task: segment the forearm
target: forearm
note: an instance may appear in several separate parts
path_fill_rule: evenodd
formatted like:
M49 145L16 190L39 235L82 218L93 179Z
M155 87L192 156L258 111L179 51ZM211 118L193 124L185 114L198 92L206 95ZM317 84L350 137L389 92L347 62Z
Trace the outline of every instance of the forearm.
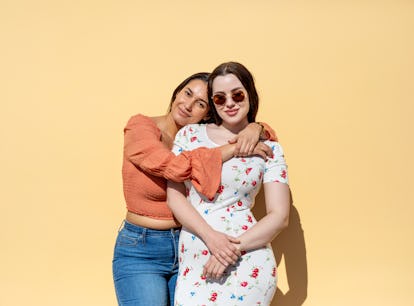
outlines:
M288 226L288 216L283 216L274 212L268 214L248 230L238 237L240 240L240 250L247 251L265 246L275 238L282 230Z
M223 265L234 264L240 255L240 253L237 247L232 244L235 243L239 243L239 240L217 231L213 229L187 200L184 194L183 184L168 182L167 195L167 202L178 221L188 230L200 238L206 245L212 254L217 256L219 260Z
M273 240L288 224L291 199L289 186L287 184L275 182L268 182L263 184L265 197L266 211L266 215L259 221L239 237L241 244L241 250L245 251L262 247Z
M236 145L234 144L227 144L219 147L219 148L221 152L222 162L228 161L229 160L233 157L234 157Z
M191 232L198 236L204 241L208 235L212 230L211 226L207 223L197 211L186 198L182 192L184 187L179 183L169 182L167 190L167 202L169 207L172 211L176 219L186 228Z

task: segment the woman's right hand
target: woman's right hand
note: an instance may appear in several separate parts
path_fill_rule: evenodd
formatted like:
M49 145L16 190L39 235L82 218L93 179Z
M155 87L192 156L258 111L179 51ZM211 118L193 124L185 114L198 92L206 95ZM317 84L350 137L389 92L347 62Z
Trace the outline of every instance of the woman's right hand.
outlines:
M219 262L227 267L227 266L235 264L241 254L240 250L234 245L240 243L239 239L233 237L212 229L212 230L203 237L202 238L205 243L211 254L215 256Z
M267 158L268 157L273 158L273 153L272 148L263 142L261 141L259 141L256 145L254 149L252 154L248 155L251 156L259 156L263 158L265 161Z

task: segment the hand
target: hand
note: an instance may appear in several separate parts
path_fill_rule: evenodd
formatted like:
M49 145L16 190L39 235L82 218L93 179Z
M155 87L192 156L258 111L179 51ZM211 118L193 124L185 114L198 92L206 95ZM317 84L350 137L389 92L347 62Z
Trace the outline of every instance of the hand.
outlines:
M220 279L223 275L224 272L227 267L220 262L218 260L214 255L212 255L204 266L203 270L203 274L206 278L215 279Z
M239 133L239 134L229 141L229 143L236 143L236 146L234 156L239 156L243 157L252 155L255 148L260 138L260 135L262 131L262 126L258 124L253 122L251 123Z
M271 148L269 146L262 142L258 142L254 149L253 153L250 155L257 155L261 157L265 160L269 157L273 158L273 152Z
M207 233L202 239L205 243L210 251L212 255L214 255L218 261L226 267L231 264L236 263L241 254L241 253L238 247L236 247L240 242L238 239L215 230L211 230L211 232Z

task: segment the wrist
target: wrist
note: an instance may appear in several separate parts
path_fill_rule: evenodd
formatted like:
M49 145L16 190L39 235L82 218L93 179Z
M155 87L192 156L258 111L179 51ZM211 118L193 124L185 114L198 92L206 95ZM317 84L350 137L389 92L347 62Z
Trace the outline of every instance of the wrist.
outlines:
M203 240L206 245L208 245L210 241L213 237L214 231L210 226L207 226L205 229L200 232L200 236L201 240Z
M234 144L225 144L220 147L221 152L222 162L224 162L234 157L236 145Z
M245 248L242 242L241 240L239 244L234 244L234 245L239 253L239 254L243 255L246 251L245 252Z
M259 122L253 122L255 123L259 126L261 130L260 131L259 139L262 140L268 140L270 137L269 132L268 132L263 124Z

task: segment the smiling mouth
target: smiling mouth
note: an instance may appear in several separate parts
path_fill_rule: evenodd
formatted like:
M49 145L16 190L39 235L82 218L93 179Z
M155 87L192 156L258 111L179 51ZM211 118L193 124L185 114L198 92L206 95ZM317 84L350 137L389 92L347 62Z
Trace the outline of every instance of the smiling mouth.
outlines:
M179 112L182 116L189 117L191 117L191 115L184 111L180 108L178 108Z

